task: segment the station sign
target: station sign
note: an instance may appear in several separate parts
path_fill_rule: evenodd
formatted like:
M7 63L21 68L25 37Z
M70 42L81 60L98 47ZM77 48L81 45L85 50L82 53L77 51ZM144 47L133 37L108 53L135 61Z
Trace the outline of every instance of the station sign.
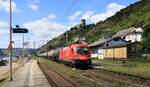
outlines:
M28 29L24 28L13 28L13 33L28 33Z

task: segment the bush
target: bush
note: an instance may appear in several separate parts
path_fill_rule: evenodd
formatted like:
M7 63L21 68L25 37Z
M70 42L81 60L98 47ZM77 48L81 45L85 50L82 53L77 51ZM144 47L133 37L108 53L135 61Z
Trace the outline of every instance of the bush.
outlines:
M1 60L0 62L0 66L6 66L7 65L7 61L5 60Z

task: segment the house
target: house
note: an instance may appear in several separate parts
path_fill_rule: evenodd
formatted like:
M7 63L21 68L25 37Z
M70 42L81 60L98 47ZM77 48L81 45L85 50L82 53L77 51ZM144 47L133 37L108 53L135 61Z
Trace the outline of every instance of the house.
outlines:
M105 57L105 53L106 55L105 50L108 46L109 47L116 46L124 44L127 44L128 42L119 37L115 37L113 38L101 40L98 41L89 45L89 47L92 51L91 57L95 58L104 59Z
M141 43L137 42L133 42L129 43L121 44L117 46L118 45L114 46L110 46L102 48L104 49L104 57L108 59L108 58L111 59L124 59L131 58L135 58L139 56L140 56L141 52L140 51L142 48L143 47Z
M114 37L112 38L103 40L95 42L95 43L89 45L89 48L91 48L93 52L92 51L91 57L97 58L100 59L124 59L131 58L137 56L138 56L139 52L139 51L142 47L142 45L138 42L128 42L124 40L120 37Z
M132 28L125 29L120 31L116 33L113 37L120 37L125 40L127 41L134 42L140 42L142 40L142 36L143 32L144 32L142 28L138 27L140 28L130 27Z

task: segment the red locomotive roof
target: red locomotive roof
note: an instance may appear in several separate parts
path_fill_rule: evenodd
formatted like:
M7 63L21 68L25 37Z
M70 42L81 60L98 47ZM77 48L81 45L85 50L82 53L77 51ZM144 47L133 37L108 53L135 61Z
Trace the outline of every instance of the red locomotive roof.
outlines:
M72 48L77 47L88 46L87 44L72 44L71 46Z

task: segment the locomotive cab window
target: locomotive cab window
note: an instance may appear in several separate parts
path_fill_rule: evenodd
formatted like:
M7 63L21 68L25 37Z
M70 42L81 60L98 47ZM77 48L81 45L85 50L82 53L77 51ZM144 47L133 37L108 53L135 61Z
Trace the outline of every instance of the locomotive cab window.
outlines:
M88 52L88 48L84 47L78 47L77 49L77 53L82 54L87 54Z

